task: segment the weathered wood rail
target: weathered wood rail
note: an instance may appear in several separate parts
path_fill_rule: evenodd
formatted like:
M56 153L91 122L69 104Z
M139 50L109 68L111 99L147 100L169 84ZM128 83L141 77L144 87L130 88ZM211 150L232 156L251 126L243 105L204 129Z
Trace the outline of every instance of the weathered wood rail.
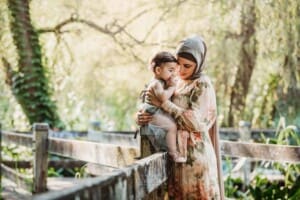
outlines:
M34 199L46 200L55 199L59 200L68 199L138 199L147 198L147 196L167 180L167 157L166 153L156 153L146 158L136 162L132 165L124 168L116 170L113 172L104 176L88 179L74 187L60 191L51 192L34 196ZM300 147L287 146L281 145L269 145L263 144L243 143L222 141L221 143L223 156L224 155L246 157L253 159L263 160L267 160L283 162L300 163Z
M69 157L83 161L110 166L118 168L112 172L98 177L83 179L80 183L73 187L59 191L53 191L42 194L33 195L33 199L125 199L139 199L146 198L159 187L164 184L167 179L167 165L168 161L166 153L156 153L137 161L135 158L140 155L139 149L135 146L123 146L85 141L71 140L52 138L47 138L48 148L47 152ZM295 163L300 163L300 147L296 146L263 144L259 143L239 142L233 142L221 140L221 151L223 155L227 155L233 157L246 157L251 159ZM29 147L32 147L32 140L33 136L28 134L18 134L10 132L2 132L2 140L7 143L11 142ZM2 174L4 175L3 171L2 167Z
M29 137L23 135L23 137L18 137L17 135L13 135L11 139L9 140L5 137L5 133L1 131L0 137L1 145L1 149L0 154L2 150L2 140L7 141L13 141L13 143L20 144L26 146L31 146L33 149L33 154L35 159L33 159L33 175L26 176L2 164L2 157L1 160L1 175L3 175L17 183L25 189L31 192L31 191L35 193L42 192L46 191L46 187L47 171L47 148L46 150L47 145L48 129L49 129L47 124L35 124L33 127L33 135Z
M0 137L0 141L9 144L13 143L14 144L34 149L33 150L34 157L32 162L26 162L26 165L33 166L33 175L25 176L17 172L5 164L9 163L1 160L1 174L13 181L26 190L35 193L45 192L47 188L47 170L48 166L47 155L49 153L79 160L86 162L105 165L114 168L119 168L131 164L135 161L135 158L139 156L139 148L136 146L122 146L111 144L103 144L94 142L66 139L48 138L48 131L49 133L48 125L42 124L36 124L34 127L33 134L16 133L7 131L1 131ZM63 166L64 162L59 162L49 161L50 166L57 165Z
M47 146L48 152L52 154L64 156L83 161L88 162L99 164L103 164L109 166L119 168L127 165L132 163L135 161L135 157L139 157L139 148L135 146L122 146L111 144L104 144L95 142L67 139L48 138L47 141L48 145ZM33 149L33 138L31 134L24 134L2 131L2 140L8 144L13 143L19 145L28 147Z
M56 191L34 196L34 199L44 200L49 199L117 199L115 200L124 199L141 199L143 198L153 191L167 180L167 157L166 153L157 153L138 161L131 165L99 177L85 179L82 183L74 187L67 189L63 191Z

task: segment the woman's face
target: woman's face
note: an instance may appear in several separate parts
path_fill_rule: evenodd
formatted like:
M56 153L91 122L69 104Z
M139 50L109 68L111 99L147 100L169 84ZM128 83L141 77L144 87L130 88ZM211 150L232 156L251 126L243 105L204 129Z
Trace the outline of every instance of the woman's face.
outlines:
M178 76L183 80L189 80L189 79L193 74L196 68L196 63L187 59L180 57L178 57L179 68L178 72Z

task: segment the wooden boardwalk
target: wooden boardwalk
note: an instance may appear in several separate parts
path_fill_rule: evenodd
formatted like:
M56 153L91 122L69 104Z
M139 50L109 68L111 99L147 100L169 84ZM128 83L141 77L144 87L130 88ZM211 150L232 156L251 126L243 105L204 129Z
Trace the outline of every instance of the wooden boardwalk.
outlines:
M2 186L1 197L6 200L18 200L22 199L23 200L27 200L32 199L32 194L26 190L25 190L22 188L17 186L16 183L13 182L8 179L2 178Z
M32 194L29 192L8 179L3 178L2 181L2 191L1 195L4 200L28 200L33 198ZM48 178L47 179L47 185L48 191L53 191L62 190L73 187L74 186L84 181L84 179L68 177L50 177Z

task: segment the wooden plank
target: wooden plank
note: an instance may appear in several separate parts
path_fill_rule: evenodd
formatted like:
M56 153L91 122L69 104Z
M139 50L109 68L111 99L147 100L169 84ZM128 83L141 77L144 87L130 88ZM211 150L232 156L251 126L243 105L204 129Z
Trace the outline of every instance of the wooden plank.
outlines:
M34 195L32 199L41 200L50 200L54 199L58 200L73 199L84 196L84 198L79 199L91 199L92 193L88 192L90 190L94 191L101 190L101 199L127 199L122 197L126 192L126 186L124 182L126 175L125 173L119 170L119 171L112 172L104 176L92 178L86 178L80 182L79 181L75 187L67 188L62 191L53 191L38 195ZM104 189L108 192L103 193ZM102 195L106 195L106 198L103 197Z
M296 146L283 145L271 144L251 143L241 142L237 142L221 141L221 147L222 155L227 155L235 157L246 157L259 160L267 160L280 162L299 163L300 163L300 147Z
M3 164L8 167L13 168L31 168L32 166L32 162L30 161L16 161L6 160L2 160L2 164Z
M245 155L245 157L249 157L254 156L258 158L269 160L299 162L298 155L298 149L287 150L286 154L288 154L288 157L283 154L286 151L282 149L284 146L279 148L277 145L272 145L278 149L279 149L279 153L283 158L276 156L269 156L269 152L275 152L278 150L273 151L268 148L264 148L267 153L264 153L260 148L258 153L253 153L257 146L258 145L267 145L265 144L258 144L253 148L243 145L242 144L243 152L239 152L240 147L236 146L236 147L229 145L230 142L225 141L221 140L224 145L222 148L224 153L228 154L232 156L241 156ZM27 146L31 146L32 142L32 136L27 134L13 133L5 131L2 133L3 141L7 142L10 141L23 145ZM117 165L115 164L121 161L116 161L110 162L105 160L102 162L100 158L95 158L95 153L96 149L109 148L109 144L106 145L102 144L97 144L103 147L96 148L97 145L92 145L94 146L92 155L94 155L94 157L87 160L84 158L79 158L87 162L91 162L110 165L114 167L118 167L123 166L132 162L134 160L126 161L126 160ZM67 147L59 147L59 140L52 138L50 143L52 144L51 147L53 152L62 155L64 154L64 151L68 152L66 156L73 155L72 157L76 159L76 155L79 153L72 153L72 147L75 142L69 141ZM118 146L114 145L110 148L114 149L112 152L119 152L123 150L118 150ZM236 132L235 129L224 129L223 132ZM272 130L261 130L264 132L272 132ZM237 145L243 143L231 143ZM125 151L127 152L130 151L129 148ZM133 153L135 158L137 153ZM256 155L260 153L262 154L260 156ZM132 151L139 151L136 149ZM106 152L105 150L100 152ZM121 154L119 157L123 157ZM111 154L105 154L108 155L113 155ZM60 143L65 143L64 141ZM254 144L253 142L249 144ZM85 144L81 146L86 146ZM257 132L258 130L254 130ZM92 144L92 142L88 143Z
M46 193L41 196L37 196L33 199L73 199L77 197L91 198L112 199L122 198L118 196L112 191L122 191L123 198L128 199L136 198L137 199L142 199L148 196L148 194L154 191L163 184L164 184L167 178L167 166L166 168L167 157L167 153L157 153L138 161L137 161L132 165L125 168L119 169L106 176L89 179L85 180L76 186L57 193ZM221 143L223 154L228 155L248 157L256 159L261 159L294 162L299 162L300 158L300 147L279 145L275 145L254 143L230 142L222 141Z
M219 131L220 139L225 140L237 141L241 136L240 130L236 128L220 128ZM276 130L274 129L254 129L254 128L250 130L251 132L249 133L251 138L252 139L256 140L260 140L261 138L261 134L268 138L272 138L275 136Z
M155 153L155 149L148 138L148 137L143 135L142 137L141 135L140 149L141 147L141 158L144 158L151 155Z
M79 183L81 183L83 179L84 178L67 177L48 177L47 180L47 187L48 191L63 190L67 188L73 187Z
M112 167L122 167L130 164L135 161L135 157L139 157L139 148L132 146L121 146L109 144L105 144L93 142L84 141L76 140L72 140L49 138L49 152L55 154L76 159L97 164L106 165Z
M86 172L89 174L96 176L104 175L105 174L113 171L117 169L117 168L105 166L97 164L91 163L87 163L86 166Z
M154 191L160 186L167 180L167 153L156 153L152 155L135 162L138 166L134 169L135 173L135 190L136 194L135 195L137 199L140 199L144 197L150 193Z
M5 143L10 144L15 144L24 146L32 148L32 134L12 133L14 132L5 131L2 131L2 139Z
M140 139L138 138L134 138L134 136L133 134L129 134L130 132L127 133L127 134L123 132L108 132L92 131L88 131L87 136L87 140L97 142L109 144L111 144L123 146L139 146L139 143Z
M32 147L31 142L32 134L25 134L21 132L20 132L3 131L3 141L12 143L16 143L25 146ZM100 137L106 138L105 139L105 140L109 140L111 138L116 137L120 137L120 139L125 141L127 140L132 144L135 142L132 139L135 132L108 131L103 131L98 133L104 135ZM233 140L235 141L239 139L240 135L239 130L235 128L220 128L220 138L223 139L229 140ZM274 129L251 129L251 138L254 139L259 139L261 133L267 137L274 137L275 131ZM59 137L60 132L52 132L51 134ZM67 133L63 132L63 135L68 134L72 135L72 133ZM136 144L133 145L138 145L138 140L136 140ZM82 135L87 135L87 132ZM121 135L125 135L122 138Z
M86 164L86 162L75 160L51 160L49 161L48 162L48 167L52 167L55 169L64 168L68 168L81 167ZM32 164L34 164L30 161L13 161L3 160L2 163L7 166L11 168L15 168L16 166L19 168L32 168Z
M2 176L6 177L8 179L14 182L19 186L26 190L31 192L32 190L33 180L32 176L26 176L17 172L14 170L2 164L1 165Z
M53 191L38 195L34 195L33 199L40 200L47 200L54 199L58 200L67 199L74 199L79 198L84 199L142 199L146 194L151 192L160 185L165 182L167 178L166 167L166 153L158 153L150 156L144 159L138 161L131 165L121 169L116 170L106 175L99 177L91 178L87 178L77 183L77 185L73 187L64 189L63 191Z
M48 132L49 128L48 124L42 123L35 123L33 126L33 139L34 137L33 144L34 145L33 154L34 158L33 163L33 174L34 178L33 183L34 183L33 187L33 191L34 193L38 193L43 192L47 190L47 180L48 158Z
M2 187L0 195L0 199L3 200L31 200L32 198L32 194L30 190L30 192L17 185L16 184L16 183L4 177L2 179Z
M142 137L141 135L141 143L140 141L141 149L141 157L144 158L148 157L150 155L154 154L156 151L154 147L151 143L148 137L148 136L143 135ZM151 193L146 193L144 197L145 200L164 199L165 191L164 187L165 185L163 183L161 186L156 189L150 192ZM140 193L144 191L142 190L140 190ZM139 193L138 194L139 196Z

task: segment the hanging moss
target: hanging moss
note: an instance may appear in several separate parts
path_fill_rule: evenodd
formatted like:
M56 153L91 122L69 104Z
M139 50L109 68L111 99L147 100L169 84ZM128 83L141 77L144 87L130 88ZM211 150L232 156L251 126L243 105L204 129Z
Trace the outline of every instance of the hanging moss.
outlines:
M17 70L13 71L10 82L12 91L22 108L30 123L32 124L36 122L47 122L52 127L61 128L65 127L58 115L55 103L51 98L51 92L49 86L49 81L47 77L47 72L43 66L42 59L41 46L39 42L39 36L32 24L29 13L30 9L28 0L18 1L20 0L9 0L7 3L11 14L10 23L10 27L16 47L18 55L18 66Z

